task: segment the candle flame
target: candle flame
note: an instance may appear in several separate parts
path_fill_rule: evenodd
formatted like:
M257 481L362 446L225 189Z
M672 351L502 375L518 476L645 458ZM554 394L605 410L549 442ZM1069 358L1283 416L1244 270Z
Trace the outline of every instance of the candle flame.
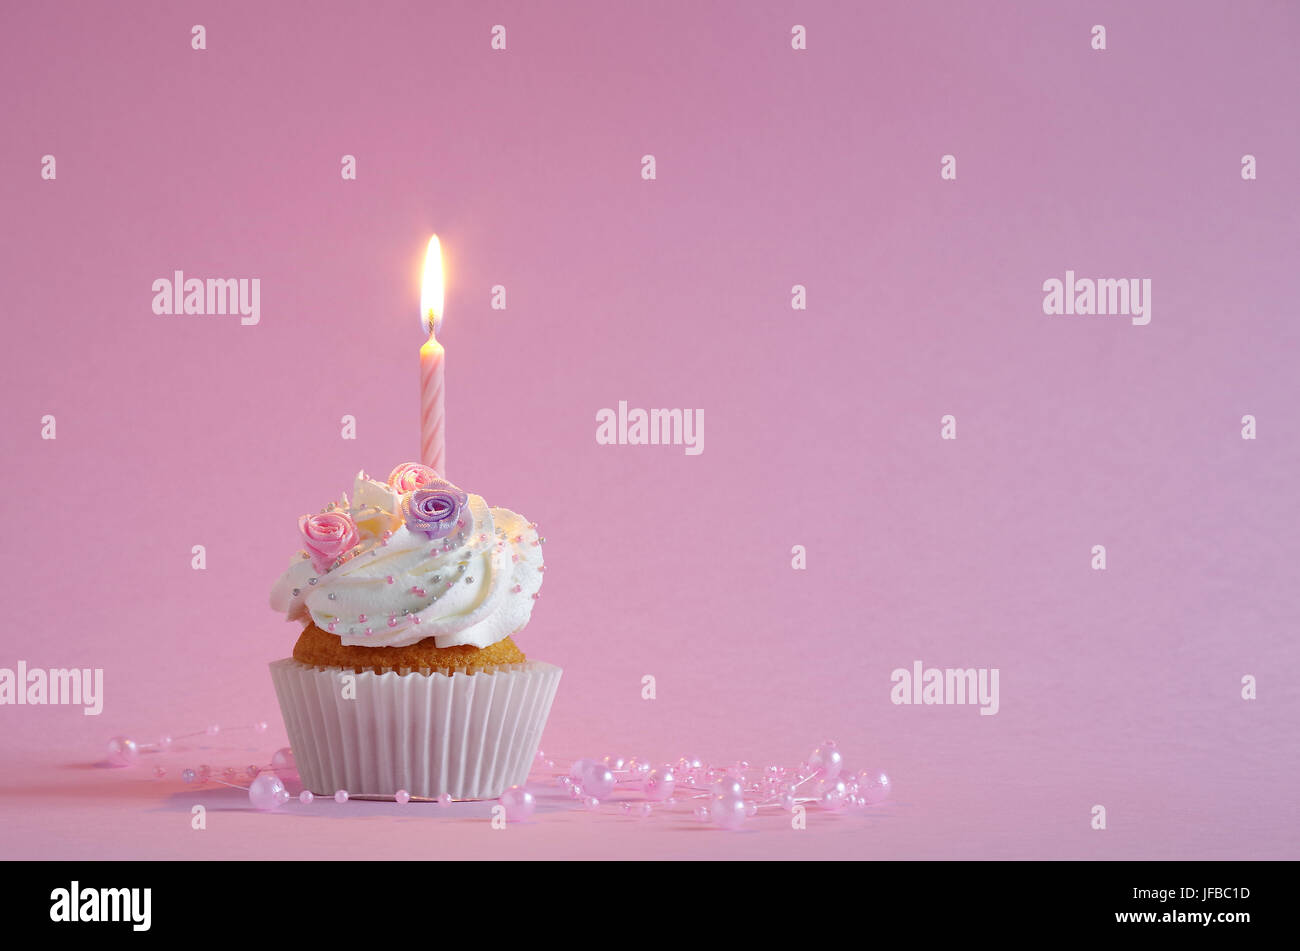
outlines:
M429 240L427 249L423 275L421 297L421 322L426 332L435 335L441 326L444 302L444 286L442 256L438 237L435 233Z

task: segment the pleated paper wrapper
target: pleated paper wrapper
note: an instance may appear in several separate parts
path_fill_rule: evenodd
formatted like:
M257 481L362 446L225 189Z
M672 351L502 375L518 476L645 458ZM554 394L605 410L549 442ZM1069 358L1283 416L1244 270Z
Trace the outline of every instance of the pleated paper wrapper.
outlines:
M435 798L447 792L455 799L494 799L510 786L524 783L531 768L562 672L554 665L533 661L474 672L364 672L311 666L288 658L271 663L270 670L303 787L318 795L332 795L341 788L354 795L391 796L403 788L413 797ZM344 675L354 676L355 700L346 695Z

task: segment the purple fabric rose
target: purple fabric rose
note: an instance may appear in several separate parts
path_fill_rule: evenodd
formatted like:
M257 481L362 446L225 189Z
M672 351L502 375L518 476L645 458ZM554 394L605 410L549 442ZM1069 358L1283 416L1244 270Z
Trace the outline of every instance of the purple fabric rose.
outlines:
M422 532L431 539L438 539L449 535L455 528L468 499L467 493L445 480L437 479L425 484L404 496L402 500L402 511L407 528L412 532Z

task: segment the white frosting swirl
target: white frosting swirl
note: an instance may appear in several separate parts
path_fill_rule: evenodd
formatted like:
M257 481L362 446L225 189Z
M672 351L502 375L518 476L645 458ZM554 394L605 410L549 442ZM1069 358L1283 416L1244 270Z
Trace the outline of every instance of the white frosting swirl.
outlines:
M293 620L309 618L323 630L337 634L343 644L376 647L409 645L432 636L439 648L463 645L485 648L522 629L528 621L543 579L542 549L536 528L516 513L502 508L490 508L480 496L470 494L461 514L461 526L445 538L431 539L423 532L409 530L401 518L399 494L386 485L358 475L349 513L357 524L361 540L344 561L323 574L318 572L305 552L300 552L271 592L271 606Z

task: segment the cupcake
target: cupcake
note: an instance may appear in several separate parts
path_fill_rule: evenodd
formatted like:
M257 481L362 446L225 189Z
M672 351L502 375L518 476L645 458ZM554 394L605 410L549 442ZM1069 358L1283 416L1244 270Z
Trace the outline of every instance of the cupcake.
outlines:
M403 789L415 798L493 799L528 776L561 674L559 667L526 658L513 639L528 624L543 578L542 548L535 524L446 482L427 466L410 463L398 466L383 483L359 473L351 494L298 521L302 547L271 592L271 606L303 626L291 657L271 663L271 673L301 780L312 793L390 797Z

